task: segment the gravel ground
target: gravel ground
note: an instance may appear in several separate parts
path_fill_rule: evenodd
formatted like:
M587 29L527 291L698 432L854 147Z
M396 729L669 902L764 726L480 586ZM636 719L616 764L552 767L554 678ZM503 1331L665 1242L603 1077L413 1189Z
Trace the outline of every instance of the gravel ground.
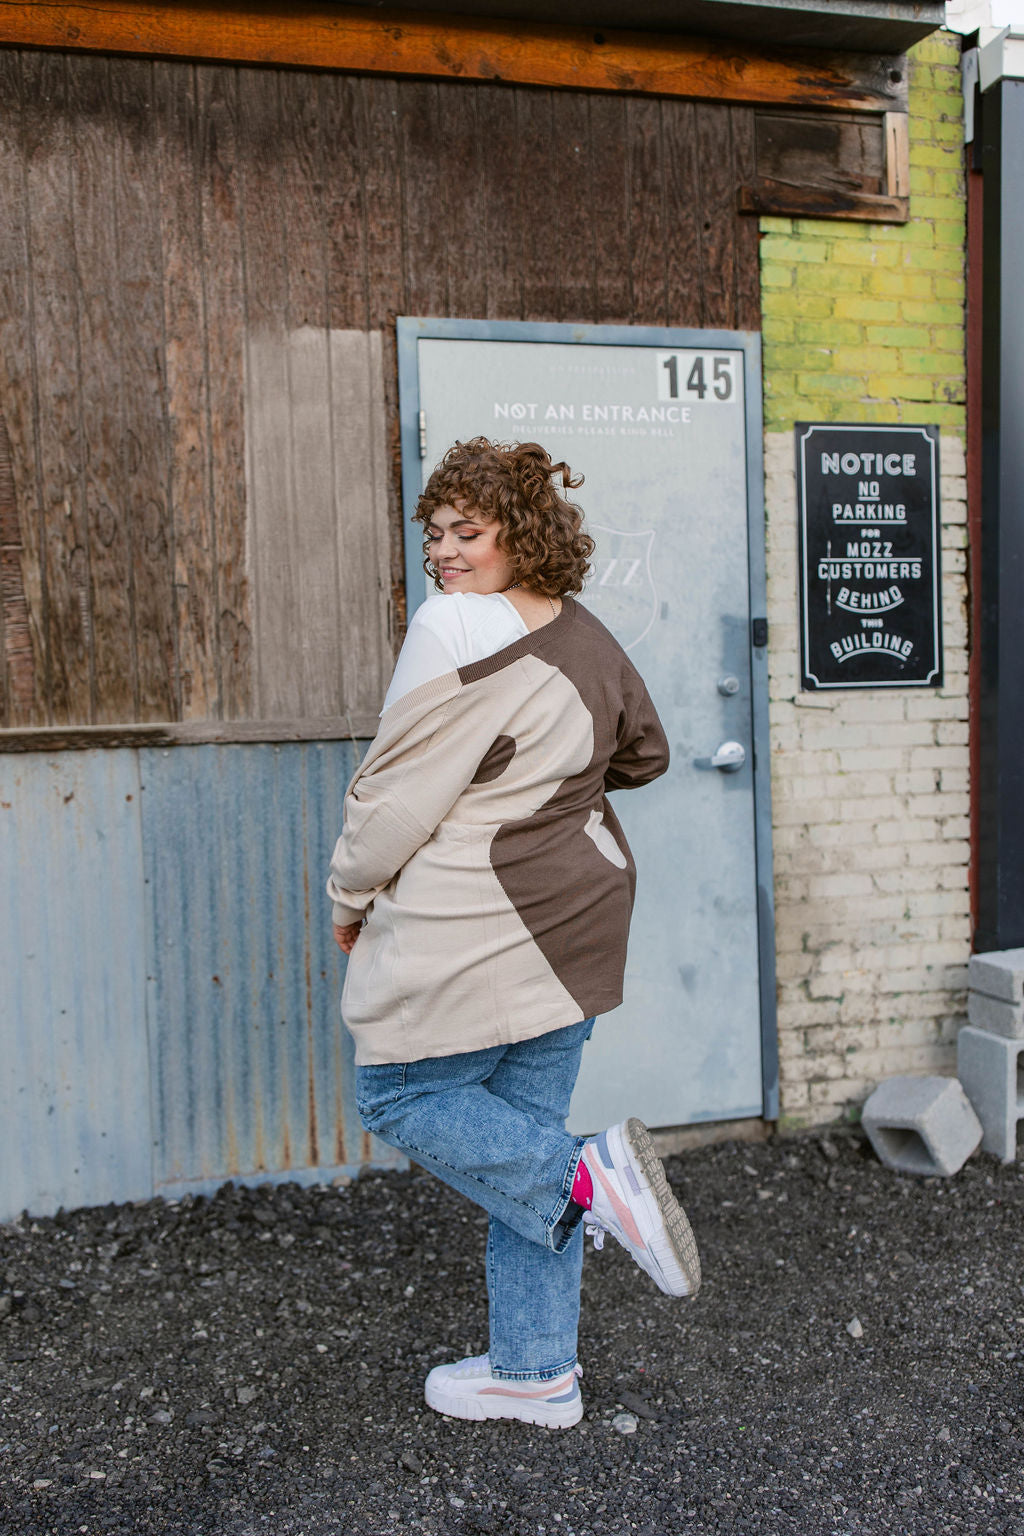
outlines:
M668 1161L702 1247L706 1286L695 1303L664 1298L613 1243L586 1258L581 1342L586 1418L562 1434L512 1423L466 1425L437 1416L422 1404L422 1377L435 1362L486 1348L486 1307L480 1275L484 1225L477 1211L421 1171L364 1176L347 1187L224 1188L214 1197L96 1208L0 1227L0 1529L7 1535L285 1536L493 1533L582 1536L612 1533L760 1532L772 1536L848 1533L1022 1533L1024 1415L1018 1352L1024 1302L1019 1248L1024 1171L977 1156L954 1181L901 1179L880 1168L854 1132L757 1144L720 1144Z

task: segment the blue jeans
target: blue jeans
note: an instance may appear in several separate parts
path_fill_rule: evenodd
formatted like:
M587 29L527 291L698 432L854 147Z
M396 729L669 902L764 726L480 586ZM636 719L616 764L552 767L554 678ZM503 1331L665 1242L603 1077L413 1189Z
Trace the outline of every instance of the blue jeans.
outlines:
M356 1102L364 1126L484 1208L490 1214L486 1262L490 1326L489 1365L494 1376L507 1379L550 1379L565 1374L576 1362L583 1241L580 1209L569 1198L584 1140L566 1133L564 1125L585 1042L591 1036L593 1018L526 1041L440 1058L357 1068Z

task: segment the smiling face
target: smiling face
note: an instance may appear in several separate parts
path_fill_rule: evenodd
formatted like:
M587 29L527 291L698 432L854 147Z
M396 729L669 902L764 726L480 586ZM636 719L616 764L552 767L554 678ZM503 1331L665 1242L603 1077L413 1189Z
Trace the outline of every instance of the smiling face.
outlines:
M445 593L464 592L486 594L504 591L513 581L513 567L507 555L497 543L501 525L497 518L487 519L471 507L462 504L458 506L445 505L436 509L426 531L426 548L429 559L440 575Z

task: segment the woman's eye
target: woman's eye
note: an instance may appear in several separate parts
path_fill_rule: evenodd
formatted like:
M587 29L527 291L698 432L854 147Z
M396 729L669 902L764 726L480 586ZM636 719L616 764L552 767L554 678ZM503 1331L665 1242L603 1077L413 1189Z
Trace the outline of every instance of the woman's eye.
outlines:
M461 542L471 542L480 536L475 533L471 534L459 535Z

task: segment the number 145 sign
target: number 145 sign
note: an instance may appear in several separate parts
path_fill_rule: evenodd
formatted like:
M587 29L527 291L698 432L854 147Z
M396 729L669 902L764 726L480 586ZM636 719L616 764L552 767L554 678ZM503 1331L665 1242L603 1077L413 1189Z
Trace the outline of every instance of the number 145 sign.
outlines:
M713 403L735 403L737 398L735 370L737 354L721 354L692 351L656 353L659 400L706 401Z

